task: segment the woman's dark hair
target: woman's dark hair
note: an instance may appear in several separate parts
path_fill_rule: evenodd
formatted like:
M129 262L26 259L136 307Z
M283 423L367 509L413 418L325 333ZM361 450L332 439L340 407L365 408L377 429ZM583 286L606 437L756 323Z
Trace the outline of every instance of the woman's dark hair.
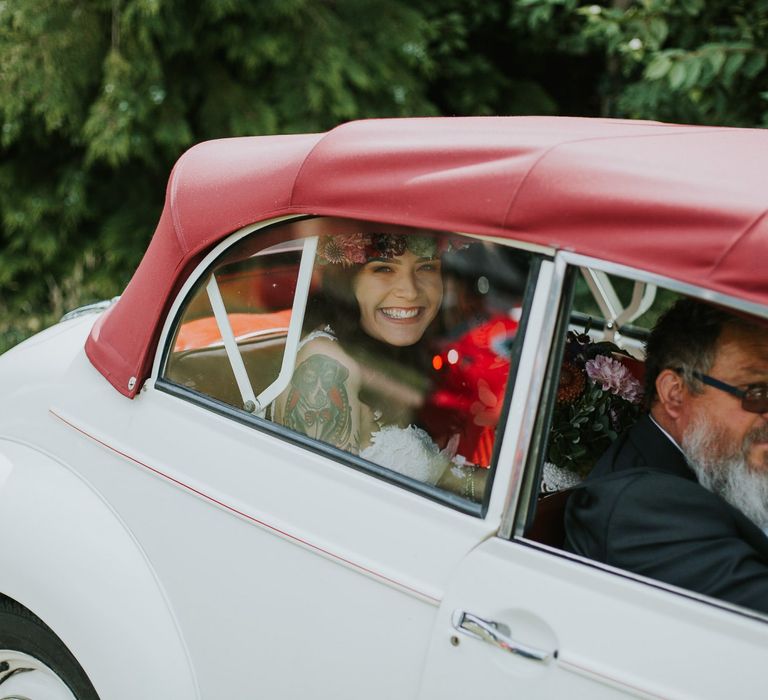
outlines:
M359 306L354 293L353 283L356 276L364 266L358 264L347 266L332 264L322 266L322 280L320 290L309 297L304 324L304 333L329 325L338 339L345 344L357 335L360 324L360 315Z

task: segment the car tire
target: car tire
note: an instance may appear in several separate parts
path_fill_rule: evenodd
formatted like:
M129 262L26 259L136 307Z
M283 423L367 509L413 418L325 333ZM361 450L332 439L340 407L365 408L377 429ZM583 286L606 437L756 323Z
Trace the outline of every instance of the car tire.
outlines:
M52 698L56 700L98 700L98 696L85 672L72 654L54 632L34 614L11 599L0 597L0 698Z

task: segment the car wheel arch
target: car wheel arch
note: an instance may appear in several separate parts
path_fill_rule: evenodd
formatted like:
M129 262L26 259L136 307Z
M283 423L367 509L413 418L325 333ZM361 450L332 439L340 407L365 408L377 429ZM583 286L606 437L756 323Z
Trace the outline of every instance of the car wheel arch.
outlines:
M35 614L58 635L88 674L101 697L118 698L138 697L149 689L160 696L197 698L199 693L187 647L164 591L143 551L127 527L96 490L71 467L31 445L0 438L0 531L9 534L3 545L3 565L0 569L0 592Z

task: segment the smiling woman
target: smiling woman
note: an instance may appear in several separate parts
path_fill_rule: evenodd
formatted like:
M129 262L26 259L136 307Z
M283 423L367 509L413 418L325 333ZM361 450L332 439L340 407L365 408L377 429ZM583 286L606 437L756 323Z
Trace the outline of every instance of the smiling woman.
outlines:
M382 232L322 236L319 242L316 263L322 279L321 289L309 302L304 332L290 384L273 405L273 419L287 427L350 452L369 456L374 437L384 426L410 426L416 409L423 402L425 387L421 380L430 353L421 342L434 331L443 296L440 251L449 247L438 234L409 236ZM418 472L423 480L434 482L451 463L447 453L442 453L424 431L407 430L395 439L414 441L430 464L422 464ZM388 365L388 381L383 383L374 368L381 368ZM411 396L404 402L397 394Z

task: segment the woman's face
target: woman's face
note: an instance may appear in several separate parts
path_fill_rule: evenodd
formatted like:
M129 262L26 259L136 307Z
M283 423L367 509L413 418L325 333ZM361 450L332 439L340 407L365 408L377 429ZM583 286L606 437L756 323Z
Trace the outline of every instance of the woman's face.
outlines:
M363 330L372 337L395 346L409 346L419 341L428 326L437 314L442 300L443 286L439 259L419 258L408 250L402 255L390 258L373 260L365 264L354 280L353 290L360 309L360 320Z

